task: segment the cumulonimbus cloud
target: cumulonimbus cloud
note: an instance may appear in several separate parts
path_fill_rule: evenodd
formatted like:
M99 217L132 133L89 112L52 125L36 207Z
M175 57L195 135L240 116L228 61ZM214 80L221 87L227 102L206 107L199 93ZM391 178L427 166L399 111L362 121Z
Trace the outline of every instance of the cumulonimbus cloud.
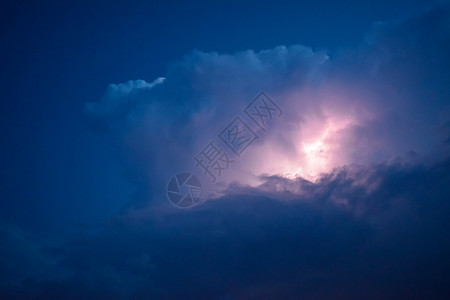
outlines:
M449 92L449 71L448 8L442 7L402 21L376 23L358 48L336 55L302 46L279 47L257 52L249 50L231 54L208 53L195 51L169 67L167 74L151 83L141 80L110 86L101 102L87 104L86 110L93 127L109 133L120 152L129 178L143 189L151 188L155 194L163 195L168 179L178 172L187 171L198 174L206 186L210 180L193 159L211 140L227 150L217 135L237 116L244 116L243 110L262 89L282 108L284 114L265 132L260 132L259 137L241 156L229 155L234 162L210 189L222 189L232 182L255 184L260 175L284 176L288 178L302 177L309 180L316 179L338 167L350 164L365 164L386 162L400 156L407 156L413 153L426 157L435 157L441 151L439 130L450 118L450 110L447 99Z

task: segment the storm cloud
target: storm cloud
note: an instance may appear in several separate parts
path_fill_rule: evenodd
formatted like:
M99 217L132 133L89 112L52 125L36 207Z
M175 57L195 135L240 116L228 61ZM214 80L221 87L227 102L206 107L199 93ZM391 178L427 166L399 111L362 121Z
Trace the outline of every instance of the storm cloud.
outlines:
M14 273L14 280L1 285L1 298L66 299L422 299L447 299L450 295L450 241L449 237L450 159L448 149L450 113L450 10L446 3L412 17L374 24L358 46L333 53L300 45L280 46L264 51L247 50L232 54L194 51L168 67L166 74L152 81L136 80L110 85L101 101L87 103L85 109L91 129L109 145L136 191L119 213L91 232L78 235L56 245L52 243L38 246L11 232L3 233L26 259L31 271ZM244 108L262 89L284 110L282 116L249 147L217 184L210 184L191 159L236 116L242 116ZM171 176L182 171L195 172L206 186L217 193L188 209L175 208L166 198L166 185ZM14 250L1 249L6 262Z

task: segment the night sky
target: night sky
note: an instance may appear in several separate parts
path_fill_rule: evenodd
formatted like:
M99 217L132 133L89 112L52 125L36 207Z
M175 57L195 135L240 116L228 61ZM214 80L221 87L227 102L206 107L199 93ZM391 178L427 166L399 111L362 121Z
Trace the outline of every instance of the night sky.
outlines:
M450 1L405 0L291 1L93 1L9 1L0 5L0 299L450 299Z

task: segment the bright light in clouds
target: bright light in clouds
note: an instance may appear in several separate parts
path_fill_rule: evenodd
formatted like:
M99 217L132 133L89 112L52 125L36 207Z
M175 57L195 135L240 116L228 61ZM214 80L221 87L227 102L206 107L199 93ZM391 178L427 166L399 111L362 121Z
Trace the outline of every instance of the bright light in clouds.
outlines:
M352 154L361 145L357 145L350 139L354 134L354 130L374 118L373 108L365 106L366 101L361 101L361 99L369 100L372 96L366 92L354 88L349 89L336 85L332 85L315 90L307 88L299 92L286 96L287 100L285 104L290 112L289 121L298 120L298 127L290 131L290 139L294 142L295 155L290 155L289 161L280 160L278 175L291 179L300 177L312 181L317 180L322 174L332 172L334 168L356 162Z
M257 146L253 147L245 157L245 163L240 165L241 169L236 171L239 175L234 175L233 180L239 177L239 182L244 182L251 185L258 185L258 182L250 179L255 177L245 177L244 173L256 175L264 175L268 176L275 175L284 177L290 179L294 179L300 177L313 182L319 178L324 173L330 173L334 168L350 163L345 154L345 137L348 132L357 122L351 117L332 116L328 114L324 117L314 117L307 120L303 123L295 128L295 125L287 130L284 128L277 128L278 132L267 138L264 142ZM290 142L284 144L279 141L284 138ZM284 135L281 139L280 135Z
M364 123L368 116L357 112L354 105L345 105L348 99L355 99L348 92L336 89L330 90L324 89L316 92L305 91L277 97L274 99L286 99L281 104L285 112L277 121L276 125L268 130L265 134L261 136L259 142L247 149L239 163L230 170L228 180L255 186L259 184L258 176L281 176L289 179L302 178L314 182L323 174L332 172L334 168L348 164L353 163L351 155L348 137L352 135L352 129ZM329 102L339 103L334 106Z
M301 159L298 165L287 167L281 176L291 179L301 177L313 181L318 178L320 174L330 172L334 168L344 163L336 152L340 147L340 134L353 123L348 120L339 120L336 118L329 117L319 125L313 123L305 126L303 134L303 140L297 144L297 151ZM316 130L318 126L321 130Z

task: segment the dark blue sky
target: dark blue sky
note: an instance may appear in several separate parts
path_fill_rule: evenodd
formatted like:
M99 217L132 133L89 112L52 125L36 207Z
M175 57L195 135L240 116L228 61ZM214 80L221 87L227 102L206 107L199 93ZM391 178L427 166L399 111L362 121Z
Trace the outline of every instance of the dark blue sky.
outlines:
M448 164L449 108L449 10L446 1L317 1L78 1L16 1L2 4L0 20L0 144L0 221L3 259L0 263L1 297L34 297L115 298L177 298L188 289L190 299L200 295L211 299L282 298L331 299L352 295L367 296L364 287L396 299L405 298L409 286L417 285L416 294L425 299L434 292L435 299L447 293L448 275L443 267L433 268L429 265L448 266L449 243L442 239L449 224L441 212L448 211L450 169ZM218 199L208 199L191 212L171 210L157 198L169 173L190 165L176 164L202 143L184 129L193 127L210 136L262 89L277 97L286 111L282 133L268 135L265 144L255 145L255 154L267 157L281 168L272 173L273 165L258 169L251 159L240 165L256 175L268 175L257 187L236 176ZM298 124L303 145L316 145L321 153L333 151L333 159L310 159L314 153L303 153L294 167L329 173L315 183L290 182L281 175L294 160L291 150L276 151L278 144L288 145L297 138ZM153 81L160 76L167 80L154 88L141 88L134 80ZM407 273L397 291L385 281ZM360 278L361 289L351 290L354 279ZM173 261L174 247L185 253ZM184 274L199 277L181 284ZM223 255L203 259L211 250ZM215 115L230 102L228 113ZM395 254L383 260L390 247ZM116 90L107 90L109 84L117 84ZM278 194L278 183L287 190ZM314 254L304 249L309 243ZM116 108L116 100L126 104ZM427 278L413 275L421 271ZM294 259L291 265L282 258ZM118 289L108 288L112 281ZM324 165L343 169L325 169ZM403 244L396 237L406 237Z

